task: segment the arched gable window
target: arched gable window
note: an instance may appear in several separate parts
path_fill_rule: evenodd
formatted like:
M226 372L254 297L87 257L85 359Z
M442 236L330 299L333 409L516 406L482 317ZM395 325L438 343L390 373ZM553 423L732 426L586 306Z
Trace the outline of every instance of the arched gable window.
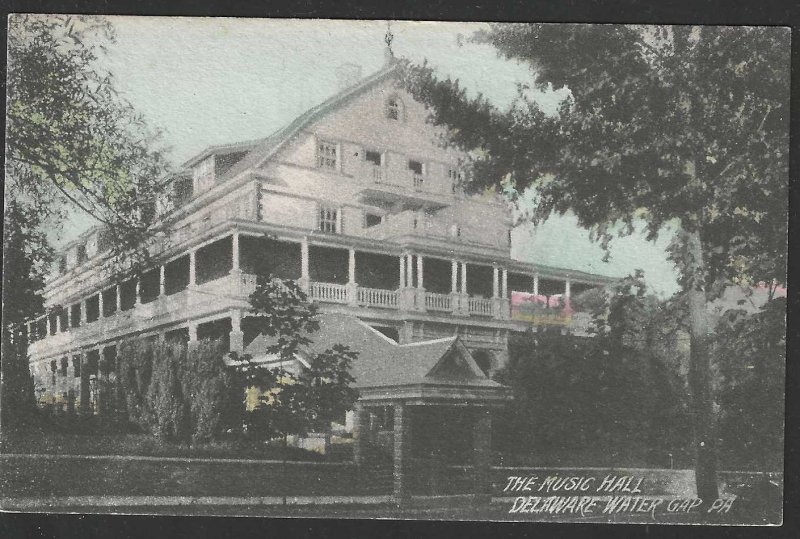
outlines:
M403 121L404 112L404 108L402 100L396 95L392 95L387 99L385 113L387 118L391 120Z

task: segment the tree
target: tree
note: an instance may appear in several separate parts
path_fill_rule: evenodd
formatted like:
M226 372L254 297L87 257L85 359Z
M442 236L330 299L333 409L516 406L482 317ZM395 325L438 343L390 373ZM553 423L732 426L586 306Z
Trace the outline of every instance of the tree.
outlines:
M2 332L2 358L0 394L0 423L4 429L16 428L31 421L35 413L35 398L28 360L28 336L24 321L42 310L42 299L39 293L44 283L45 269L52 256L52 252L40 228L41 216L35 208L16 199L6 199L4 206L5 224L3 232L3 277Z
M125 417L129 421L159 437L187 443L205 442L219 436L224 429L233 425L234 418L235 400L234 391L242 388L235 385L234 375L224 362L222 341L204 339L192 347L162 339L134 339L120 343L118 355L119 374L114 388L124 406Z
M547 330L511 337L509 344L509 362L498 374L498 380L512 388L515 398L509 405L510 453L523 447L544 458L547 465L575 465L574 457L587 447L593 448L594 465L621 465L619 459L626 458L625 465L669 465L669 453L683 455L687 439L684 429L686 414L683 386L676 365L672 361L677 352L673 343L664 337L664 303L644 294L643 276L639 271L604 290L594 289L577 296L574 301L593 306L595 336L589 339Z
M250 415L249 425L269 436L277 435L283 438L285 445L289 434L304 434L312 428L323 428L329 436L330 422L351 408L359 395L350 385L354 380L349 371L352 362L358 355L343 344L337 344L319 353L310 350L314 332L319 329L316 305L308 302L307 296L294 281L262 276L258 276L256 289L250 296L251 309L259 317L261 332L272 339L265 349L266 356L275 356L279 362L278 367L268 368L260 366L248 355L241 357L240 371L245 386L261 388L260 404ZM299 358L303 358L307 366L295 367Z
M16 407L27 400L29 376L24 321L42 312L43 304L41 294L52 251L46 240L45 227L58 227L69 209L85 212L103 224L115 271L134 271L148 259L147 240L161 229L155 204L164 188L165 160L158 146L158 136L149 129L140 115L115 92L113 76L98 67L106 45L114 40L113 28L107 20L84 16L15 14L9 17L7 89L3 287L3 408L6 425L27 415Z
M574 212L581 224L606 246L615 234L631 233L642 222L651 241L668 225L677 231L670 255L680 271L680 284L690 333L690 385L695 430L697 494L706 501L717 497L707 304L727 286L753 287L757 282L785 283L788 167L789 32L782 28L689 26L659 27L600 25L495 24L473 39L493 45L502 56L529 65L538 88L565 88L569 94L555 115L546 115L531 96L530 88L521 84L518 98L509 110L500 111L482 96L470 99L456 81L439 81L429 66L406 66L405 86L432 110L432 123L449 127L450 143L470 152L471 164L466 186L476 191L495 186L516 200L534 190L533 222L539 222L554 213Z
M310 359L308 368L301 370L299 374L299 386L305 388L305 404L308 411L310 424L317 429L321 429L326 434L325 441L326 453L331 450L331 423L336 420L340 420L353 405L358 397L358 392L350 386L355 380L350 373L352 362L357 358L357 354L344 345L336 344L332 348L317 354L313 354Z
M754 313L740 308L729 309L720 319L715 330L718 336L714 352L714 365L719 371L720 438L724 444L730 464L739 469L753 467L766 471L783 470L783 440L784 422L783 405L785 385L786 298L773 298ZM732 456L736 461L730 462Z
M108 20L91 16L19 14L9 17L8 48L8 73L6 193L35 201L38 209L48 215L60 214L58 200L68 201L67 206L86 213L105 226L112 252L118 257L130 258L133 253L139 254L158 226L156 203L163 190L166 162L161 150L157 148L159 135L150 129L141 115L115 91L113 75L99 67L107 45L115 41L114 28Z

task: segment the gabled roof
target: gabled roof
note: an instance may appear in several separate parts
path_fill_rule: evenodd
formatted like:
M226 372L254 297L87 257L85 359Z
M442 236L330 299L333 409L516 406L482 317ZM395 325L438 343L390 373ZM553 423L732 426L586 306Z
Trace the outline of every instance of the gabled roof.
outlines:
M197 156L187 161L185 166L190 166L202 158L212 154L215 148L228 150L237 147L249 150L247 155L223 174L219 180L223 181L232 178L249 169L258 167L267 159L309 125L361 93L386 79L395 72L398 64L394 61L389 63L381 70L363 79L353 86L346 88L322 103L308 110L289 124L263 139L209 148Z
M340 314L329 313L319 315L320 329L308 336L313 341L306 352L319 353L338 344L346 345L359 354L352 366L351 373L355 379L354 388L377 388L395 386L424 385L455 385L461 387L502 388L500 384L489 379L479 368L469 352L457 336L400 345L354 317ZM245 353L252 355L256 361L270 361L264 351L272 339L260 334L245 348Z

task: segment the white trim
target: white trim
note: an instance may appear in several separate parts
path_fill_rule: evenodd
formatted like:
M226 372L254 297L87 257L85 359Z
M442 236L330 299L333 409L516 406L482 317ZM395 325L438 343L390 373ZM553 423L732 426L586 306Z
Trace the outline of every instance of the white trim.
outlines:
M453 336L451 337L447 337L431 340L414 342L410 343L402 344L398 344L398 346L403 347L409 347L416 346L427 345L445 342L450 341L454 341L458 339L458 336Z
M394 346L401 346L395 341L376 329L360 319L356 319L358 323L371 331L376 334L388 343Z

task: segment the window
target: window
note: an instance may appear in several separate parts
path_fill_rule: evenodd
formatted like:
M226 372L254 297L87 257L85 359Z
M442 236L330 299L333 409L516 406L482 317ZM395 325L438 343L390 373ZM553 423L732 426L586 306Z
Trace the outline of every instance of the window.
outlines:
M77 246L77 264L80 264L84 262L88 259L86 247L85 243Z
M76 303L71 306L70 319L71 327L75 328L80 327L81 317L81 303Z
M413 175L413 179L414 189L418 191L423 189L424 183L424 167L422 163L413 160L409 160L408 164L408 168L412 171Z
M68 357L65 357L61 358L60 363L59 375L62 376L66 377L67 376L68 368Z
M193 196L194 185L191 177L186 177L184 178L179 178L175 180L172 186L172 194L173 202L176 207L180 207L190 200Z
M448 169L448 177L450 181L451 185L451 192L456 193L458 185L462 182L462 176L460 172L456 169Z
M376 166L381 166L382 162L381 156L380 152L374 151L365 151L365 160L369 163L371 163Z
M320 168L325 168L335 170L337 167L337 145L332 143L320 141L317 148L317 166Z
M113 237L112 233L107 228L103 228L105 229L100 230L97 237L97 252L103 252L108 251L112 247Z
M385 112L388 119L392 120L399 121L403 119L403 106L402 102L397 96L392 96L387 99Z
M80 378L81 374L81 360L80 356L73 356L72 360L73 368L73 376L76 378Z
M381 224L382 220L382 216L377 214L367 213L365 215L365 228L369 228Z
M324 207L324 206L320 208L318 219L318 229L323 232L338 233L338 208Z

